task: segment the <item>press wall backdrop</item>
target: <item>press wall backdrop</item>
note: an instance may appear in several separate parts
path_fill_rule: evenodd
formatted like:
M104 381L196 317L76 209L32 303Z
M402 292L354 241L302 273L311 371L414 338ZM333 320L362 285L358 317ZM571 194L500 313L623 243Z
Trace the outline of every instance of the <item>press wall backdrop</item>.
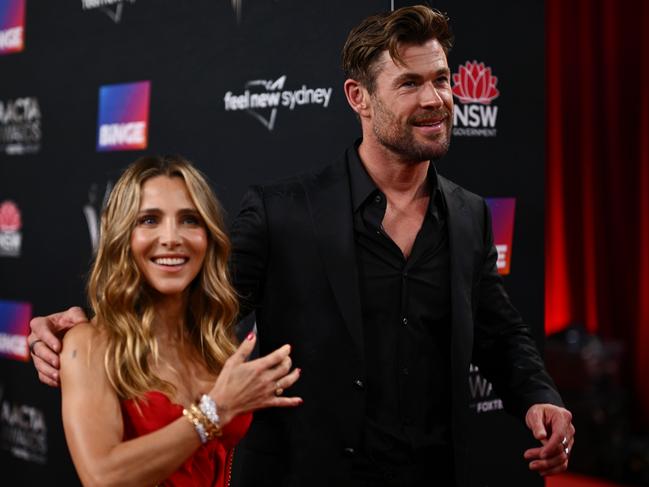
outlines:
M369 14L416 3L384 0L324 1L272 0L72 0L61 2L39 0L0 0L0 462L0 478L21 479L19 485L78 485L66 447L61 424L59 391L40 384L30 361L25 339L30 318L84 303L84 284L98 236L98 217L105 198L122 169L140 155L154 153L179 153L193 161L208 175L227 212L233 217L246 186L319 167L336 157L361 134L358 125L343 96L340 52L349 29ZM454 136L448 156L438 164L439 172L472 191L487 196L493 213L500 270L515 304L542 341L543 307L544 83L544 2L485 2L478 0L428 1L451 17L457 43L449 57L455 101ZM475 487L541 485L542 481L529 472L521 454L534 443L520 422L504 414L500 400L474 369L469 384L473 413L471 478Z

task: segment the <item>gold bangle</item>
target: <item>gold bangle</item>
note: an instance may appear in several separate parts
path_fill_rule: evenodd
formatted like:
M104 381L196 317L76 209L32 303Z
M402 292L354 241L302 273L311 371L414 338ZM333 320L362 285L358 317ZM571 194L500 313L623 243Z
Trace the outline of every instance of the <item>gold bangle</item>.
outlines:
M187 418L194 428L198 435L202 444L204 444L211 439L209 434L208 434L200 420L195 415L191 410L183 409L183 415Z
M195 418L199 421L203 428L206 433L208 440L214 439L222 434L221 430L218 426L211 422L199 407L195 403L190 405L191 412Z

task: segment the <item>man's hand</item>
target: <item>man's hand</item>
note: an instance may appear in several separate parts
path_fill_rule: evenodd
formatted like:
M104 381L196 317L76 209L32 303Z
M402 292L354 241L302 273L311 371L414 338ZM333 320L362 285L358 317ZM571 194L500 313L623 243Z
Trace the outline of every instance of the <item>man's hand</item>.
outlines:
M88 321L84 311L78 307L71 307L67 311L52 314L45 317L36 317L31 320L30 325L31 332L27 339L34 364L37 370L40 381L53 387L59 387L59 355L61 348L61 338L67 330L79 323Z
M529 468L542 476L551 475L565 471L568 465L569 456L574 443L575 428L572 424L572 414L566 409L550 404L536 404L528 409L525 420L528 427L532 432L535 438L541 442L541 447L529 449L524 453L524 458L529 462Z

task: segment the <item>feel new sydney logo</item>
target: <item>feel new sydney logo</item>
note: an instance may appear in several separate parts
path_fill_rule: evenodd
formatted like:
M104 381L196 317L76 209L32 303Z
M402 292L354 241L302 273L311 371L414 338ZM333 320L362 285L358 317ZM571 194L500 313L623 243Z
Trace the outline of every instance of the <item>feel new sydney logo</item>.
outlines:
M245 111L270 131L274 129L279 109L287 109L291 111L303 106L312 105L328 108L333 91L331 87L322 87L312 88L304 84L298 89L285 89L287 76L283 75L275 80L260 79L247 81L242 92L236 93L228 90L223 97L225 111Z

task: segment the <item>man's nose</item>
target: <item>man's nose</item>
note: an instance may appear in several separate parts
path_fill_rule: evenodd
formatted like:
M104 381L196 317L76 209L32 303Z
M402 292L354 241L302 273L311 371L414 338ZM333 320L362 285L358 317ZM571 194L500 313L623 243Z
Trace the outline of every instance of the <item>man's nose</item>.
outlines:
M438 90L435 86L433 82L425 83L421 93L421 98L420 102L422 106L426 107L437 108L443 106L443 100L441 95Z

